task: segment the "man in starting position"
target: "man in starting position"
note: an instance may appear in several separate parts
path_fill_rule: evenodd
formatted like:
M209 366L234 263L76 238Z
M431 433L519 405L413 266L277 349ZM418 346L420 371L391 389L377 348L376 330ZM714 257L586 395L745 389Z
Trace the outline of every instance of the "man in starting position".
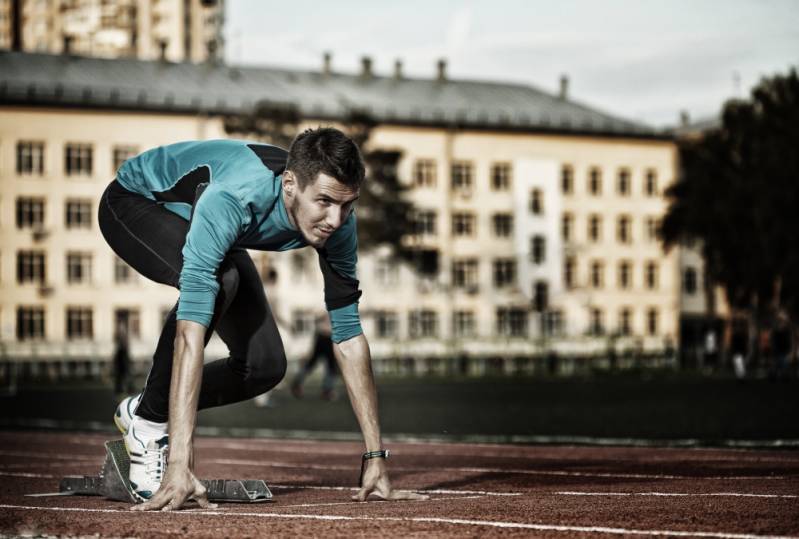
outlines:
M334 352L364 439L366 467L360 491L353 498L363 501L371 492L385 499L424 499L419 494L391 489L381 439L369 347L360 325L358 310L359 291L356 276L357 245L356 222L353 208L366 172L357 145L337 129L321 128L298 134L288 152L274 146L230 140L184 142L152 149L125 162L102 196L99 208L99 225L108 244L128 264L149 279L178 288L181 294L164 325L143 392L120 402L114 418L124 437L130 457L130 482L142 503L135 509L178 509L188 498L209 507L205 489L193 473L193 435L197 410L247 400L272 389L285 376L286 360L283 345L259 275L246 249L279 251L310 246L317 250L325 285L325 301L331 322ZM228 347L230 356L203 365L203 350L215 330Z

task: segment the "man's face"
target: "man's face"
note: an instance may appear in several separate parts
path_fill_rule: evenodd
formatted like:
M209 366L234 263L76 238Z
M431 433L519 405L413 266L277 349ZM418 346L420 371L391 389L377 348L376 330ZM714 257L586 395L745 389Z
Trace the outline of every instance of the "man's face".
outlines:
M284 196L284 202L291 222L298 229L309 244L316 248L321 248L333 232L342 226L351 212L355 201L359 195L359 190L350 188L334 178L320 172L314 181L301 190L296 177L292 171L286 171L282 177Z

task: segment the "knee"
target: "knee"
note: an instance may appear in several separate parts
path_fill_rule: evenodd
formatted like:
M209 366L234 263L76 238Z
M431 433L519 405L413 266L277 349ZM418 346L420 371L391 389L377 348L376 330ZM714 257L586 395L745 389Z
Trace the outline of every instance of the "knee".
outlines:
M268 353L260 355L259 359L251 363L250 368L249 377L252 383L258 385L262 392L267 391L277 385L285 376L287 368L287 362L284 350L281 345L277 350L273 350Z

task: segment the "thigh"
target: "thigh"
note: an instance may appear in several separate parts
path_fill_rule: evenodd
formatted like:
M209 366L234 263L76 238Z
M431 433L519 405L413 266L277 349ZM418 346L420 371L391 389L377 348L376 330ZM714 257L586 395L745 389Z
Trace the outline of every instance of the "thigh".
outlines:
M155 202L141 195L130 192L114 181L108 187L101 197L98 213L98 220L101 231L107 242L117 255L142 275L156 282L177 287L183 262L182 251L189 226L189 222Z
M216 326L216 332L229 348L233 360L247 363L251 369L257 368L258 364L275 360L280 361L285 357L281 338L264 290L264 285L250 256L244 249L234 249L228 255L227 260L236 266L239 276L239 283L236 295Z

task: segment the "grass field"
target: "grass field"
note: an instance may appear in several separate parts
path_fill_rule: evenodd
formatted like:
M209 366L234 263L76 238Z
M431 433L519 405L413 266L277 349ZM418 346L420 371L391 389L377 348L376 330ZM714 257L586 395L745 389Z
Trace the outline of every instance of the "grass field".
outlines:
M793 381L777 383L757 379L741 383L729 378L708 378L670 373L624 374L584 378L482 378L478 379L406 378L387 378L379 381L380 407L383 430L386 435L412 435L461 440L479 435L499 441L513 441L513 437L570 437L644 438L655 440L698 439L703 445L715 445L724 440L799 440L799 383ZM254 428L281 431L317 431L323 438L325 433L358 433L357 425L345 396L329 403L320 399L318 387L311 382L306 388L306 397L299 401L291 396L285 383L274 391L270 407L258 408L249 401L200 413L199 426L224 435L251 435ZM21 387L16 395L0 397L0 426L53 426L67 428L113 429L111 418L116 400L109 387L72 383L58 385Z

